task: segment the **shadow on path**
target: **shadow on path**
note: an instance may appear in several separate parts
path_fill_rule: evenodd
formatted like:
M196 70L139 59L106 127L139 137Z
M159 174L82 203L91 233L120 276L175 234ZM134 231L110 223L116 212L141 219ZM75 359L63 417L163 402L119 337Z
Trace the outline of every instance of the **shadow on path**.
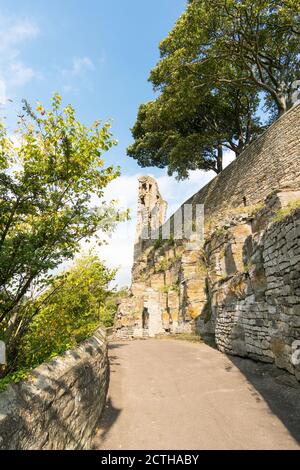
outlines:
M99 425L98 431L93 444L93 449L98 449L102 447L105 440L107 434L113 425L117 420L122 410L114 407L110 398L108 398L107 402L104 409L100 420Z
M108 395L107 401L104 408L98 424L96 437L95 437L93 445L93 449L98 449L102 447L104 443L106 436L111 428L117 420L122 410L115 407L112 402L110 395ZM120 365L119 359L117 355L118 354L114 354L115 350L127 345L123 343L110 343L108 348L109 350L110 375L116 373L115 367Z
M122 342L111 344L109 349L111 380L108 399L98 427L98 431L94 441L93 449L180 449L184 447L191 449L295 449L300 442L300 384L290 375L269 364L258 363L251 360L223 354L203 343L193 344L187 341L165 340L156 340Z
M238 369L257 392L256 399L258 402L262 397L267 404L271 412L277 416L290 433L295 440L300 444L300 384L295 377L288 373L279 369L274 365L256 362L250 359L241 358L236 356L225 355ZM232 370L232 367L227 367L226 370L229 374Z

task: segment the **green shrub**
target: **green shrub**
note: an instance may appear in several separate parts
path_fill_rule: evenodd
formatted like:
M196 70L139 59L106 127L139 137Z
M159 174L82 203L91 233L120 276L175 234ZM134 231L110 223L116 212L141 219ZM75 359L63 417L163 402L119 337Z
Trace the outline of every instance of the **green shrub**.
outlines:
M115 271L109 270L95 255L87 255L76 262L72 268L61 276L57 276L51 283L46 291L41 295L28 307L33 317L18 346L13 363L8 364L5 377L0 380L0 390L10 382L21 380L25 376L27 371L75 346L90 336L101 325L108 327L113 325L116 310L115 293L108 290L108 285L115 275Z
M108 204L103 196L105 187L120 174L119 168L105 165L103 154L115 144L110 131L110 123L102 124L98 120L88 127L77 120L75 111L70 104L62 108L60 95L55 94L48 111L39 102L35 110L24 100L22 114L18 116L17 135L17 144L10 136L4 120L0 119L0 305L0 339L5 341L8 365L4 370L0 370L0 377L13 371L21 359L20 352L24 346L24 335L36 334L39 320L47 328L48 317L56 313L55 301L60 295L61 279L56 279L54 286L49 286L49 280L62 263L70 262L79 251L82 240L90 241L93 236L98 239L115 227L117 223L128 218L128 211L119 211L114 201ZM97 301L97 292L92 306L91 292L86 299L87 283L81 296L80 286L76 296L62 289L74 311L74 318L88 305L87 316L95 315ZM63 316L57 323L60 329L73 322L73 318L66 319L66 303L64 299L58 299L63 301ZM48 286L47 293L36 298ZM49 291L53 300L48 301ZM64 344L66 340L57 341ZM42 322L41 315L45 317Z
M154 249L156 250L162 247L163 243L162 237L161 236L155 241L154 245Z

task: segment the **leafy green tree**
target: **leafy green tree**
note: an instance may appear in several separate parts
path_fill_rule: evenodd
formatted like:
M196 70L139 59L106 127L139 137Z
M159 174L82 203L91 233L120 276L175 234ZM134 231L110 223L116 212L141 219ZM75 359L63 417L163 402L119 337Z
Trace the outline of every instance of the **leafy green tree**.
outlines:
M115 311L110 304L107 309L107 305L114 294L109 288L109 284L114 278L117 271L108 269L97 256L91 253L78 259L70 269L54 278L46 290L31 304L30 308L33 318L26 332L23 336L13 362L10 366L14 368L31 368L73 347L90 335L99 325L109 326L113 324Z
M299 1L289 0L283 2L260 0L189 0L186 10L176 23L169 36L160 43L161 60L151 72L150 78L155 90L160 93L157 99L140 107L136 123L132 130L134 142L128 149L128 155L136 159L141 166L168 167L169 174L176 172L180 178L188 177L188 171L197 168L218 172L222 170L223 150L229 148L238 156L265 128L256 115L263 98L271 114L269 123L292 106L296 82L299 77Z
M24 113L20 117L17 133L17 149L7 134L4 124L0 126L0 337L6 341L9 358L14 356L20 338L29 326L31 317L30 303L44 287L47 283L51 272L65 260L72 259L80 247L80 241L97 235L99 229L109 231L123 215L118 213L113 205L107 206L103 198L103 191L109 182L119 175L119 170L112 167L106 167L101 155L115 143L110 132L110 124L97 121L89 128L80 123L76 118L74 109L69 105L61 110L61 98L57 94L53 97L51 109L47 112L39 102L35 111L24 101ZM92 205L95 197L98 205Z
M291 107L295 81L299 79L300 26L300 5L298 0L189 0L185 13L180 17L171 33L160 45L161 60L151 74L151 81L158 87L166 85L173 74L178 74L182 68L186 68L196 74L205 74L206 81L214 87L223 84L230 84L240 88L250 87L256 91L266 93L268 107L275 106L280 115Z
M178 178L187 178L189 170L197 169L212 170L218 173L223 170L223 153L225 148L232 150L237 155L261 132L262 128L258 119L253 116L258 103L257 97L252 94L243 94L233 88L229 91L222 89L214 93L199 91L197 85L197 81L192 75L183 80L166 87L161 95L154 101L141 105L136 122L132 130L134 142L127 150L128 155L136 159L141 166L157 166L161 168L168 167L168 174L177 173Z

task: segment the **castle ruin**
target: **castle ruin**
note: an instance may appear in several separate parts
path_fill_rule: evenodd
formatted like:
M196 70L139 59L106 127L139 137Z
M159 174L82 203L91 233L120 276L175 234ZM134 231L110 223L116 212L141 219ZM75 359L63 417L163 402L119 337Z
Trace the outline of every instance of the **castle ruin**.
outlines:
M300 118L300 105L296 105L278 120L219 175L186 202L190 204L205 204L205 240L202 247L197 247L183 239L161 239L157 235L164 225L166 207L153 177L142 177L139 181L139 209L134 261L132 272L131 295L120 302L116 327L118 336L153 336L160 334L191 332L213 336L220 351L274 364L293 373L300 381L300 362L297 353L300 342Z

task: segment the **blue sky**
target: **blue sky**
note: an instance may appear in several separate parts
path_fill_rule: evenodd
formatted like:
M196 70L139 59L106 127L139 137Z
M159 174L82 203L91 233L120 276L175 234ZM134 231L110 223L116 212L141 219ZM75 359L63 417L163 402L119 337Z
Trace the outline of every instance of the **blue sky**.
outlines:
M139 104L154 97L151 85L147 80L151 69L159 59L158 44L167 35L177 18L185 9L186 0L13 0L0 0L0 93L1 113L7 115L10 132L13 128L14 117L21 104L21 99L25 98L32 102L39 100L47 107L52 93L57 91L62 94L64 102L69 102L76 108L79 119L88 124L97 119L105 120L113 118L113 134L120 144L111 151L105 161L121 165L122 177L111 184L106 193L106 198L118 198L123 206L131 209L132 219L130 223L119 228L106 247L99 251L110 266L121 266L117 279L119 285L129 284L130 280L137 194L137 177L142 174L150 174L157 177L162 194L169 204L169 214L213 177L215 173L192 172L188 181L179 183L173 178L167 176L166 171L152 168L142 169L131 159L126 156L126 148L131 141L130 128L135 120ZM11 105L7 98L14 100Z
M147 80L150 70L158 60L158 42L163 39L185 7L185 0L63 0L1 0L0 14L1 36L16 25L24 30L19 35L20 40L15 42L11 38L12 46L18 54L13 60L23 66L23 78L19 78L20 85L11 87L7 76L7 96L17 103L23 96L32 101L39 100L47 104L52 93L59 90L65 101L72 102L81 120L88 122L99 118L103 119L114 118L114 133L119 141L119 146L112 154L122 165L127 174L136 172L137 166L133 160L125 157L125 150L130 141L130 127L134 122L139 104L153 97L151 85Z

